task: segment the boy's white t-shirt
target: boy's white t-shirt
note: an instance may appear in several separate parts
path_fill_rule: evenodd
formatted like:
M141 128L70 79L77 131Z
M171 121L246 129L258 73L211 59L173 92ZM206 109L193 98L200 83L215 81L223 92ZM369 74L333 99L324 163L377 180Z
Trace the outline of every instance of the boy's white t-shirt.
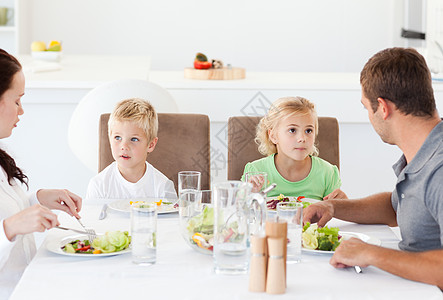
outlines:
M115 161L90 180L85 198L93 200L108 199L153 198L158 198L177 199L177 194L174 187L174 183L158 170L146 161L146 170L144 175L138 182L134 183L127 181L119 172L117 163Z

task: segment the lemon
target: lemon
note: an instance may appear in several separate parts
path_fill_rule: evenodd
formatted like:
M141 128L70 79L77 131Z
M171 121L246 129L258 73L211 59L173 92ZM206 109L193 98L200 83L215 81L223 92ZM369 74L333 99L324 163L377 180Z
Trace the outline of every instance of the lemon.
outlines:
M58 41L52 40L54 41L50 41L50 43L48 45L47 51L61 51L62 47L61 48L61 43Z
M46 46L44 42L38 41L34 41L33 43L32 41L31 47L31 51L35 52L46 51Z

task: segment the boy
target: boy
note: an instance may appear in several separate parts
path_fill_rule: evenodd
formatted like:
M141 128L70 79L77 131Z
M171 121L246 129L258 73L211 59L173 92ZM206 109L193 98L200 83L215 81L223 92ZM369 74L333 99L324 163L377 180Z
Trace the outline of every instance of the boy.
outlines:
M146 161L147 155L153 151L158 140L157 134L158 128L158 121L157 114L153 106L147 101L137 98L133 98L118 102L110 117L108 124L108 131L112 154L115 161L101 172L90 180L86 196L87 199L109 199L160 198L176 199L177 195L172 181Z

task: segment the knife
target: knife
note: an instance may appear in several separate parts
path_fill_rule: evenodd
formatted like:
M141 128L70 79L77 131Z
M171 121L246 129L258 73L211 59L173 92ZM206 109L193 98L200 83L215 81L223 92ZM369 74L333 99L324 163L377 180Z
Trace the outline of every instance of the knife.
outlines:
M360 266L354 266L354 269L357 274L363 273L362 272L362 270Z
M85 234L89 234L85 231L80 230L69 228L68 228L60 226L56 226L53 228L59 229L72 231L78 233Z
M99 220L102 220L106 218L107 214L107 212L106 212L108 207L107 204L104 204L101 211L99 216Z

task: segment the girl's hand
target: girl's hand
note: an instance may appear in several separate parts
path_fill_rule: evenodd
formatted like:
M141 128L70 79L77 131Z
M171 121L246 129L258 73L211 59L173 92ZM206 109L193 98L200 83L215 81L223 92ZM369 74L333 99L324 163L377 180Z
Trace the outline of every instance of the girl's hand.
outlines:
M265 180L264 176L256 175L255 175L248 178L248 182L252 183L253 186L252 191L254 193L260 192L265 182Z
M65 189L61 190L51 189L42 189L37 192L37 197L40 203L50 209L55 209L64 211L70 215L80 219L80 217L78 213L81 209L82 203L82 198L71 192Z
M341 190L339 189L335 189L335 190L323 198L323 200L338 199L348 199L347 195Z
M42 232L55 226L59 225L56 215L47 208L39 204L37 204L25 209L14 215L4 220L4 229L6 236L11 241L15 236L25 234L36 232Z

